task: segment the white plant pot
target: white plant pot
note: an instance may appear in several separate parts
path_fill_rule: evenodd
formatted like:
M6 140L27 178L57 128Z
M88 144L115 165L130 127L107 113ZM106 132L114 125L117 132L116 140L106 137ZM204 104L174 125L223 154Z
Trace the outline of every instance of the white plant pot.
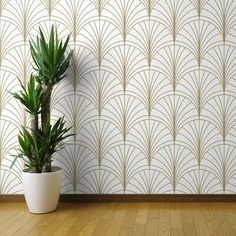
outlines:
M28 208L31 213L46 213L51 212L55 210L57 206L60 194L61 185L62 181L62 176L63 172L61 168L57 167L52 167L52 172L46 173L31 173L23 171L22 175L22 179L24 188L24 193L26 201Z

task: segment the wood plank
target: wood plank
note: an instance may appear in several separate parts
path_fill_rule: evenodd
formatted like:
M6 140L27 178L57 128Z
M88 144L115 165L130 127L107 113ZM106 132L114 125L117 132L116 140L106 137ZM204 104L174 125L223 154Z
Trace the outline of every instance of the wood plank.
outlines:
M145 235L145 228L146 230L145 224L135 224L133 228L133 230L132 235L135 236L141 236Z
M110 220L106 219L99 219L98 223L95 228L94 232L94 236L102 236L106 235L106 233L108 229L109 228L111 223L111 218Z
M236 235L236 232L232 226L229 222L228 219L225 214L221 214L223 213L226 206L220 203L215 206L215 204L210 204L211 208L210 209L212 210L215 217L215 218L211 220L211 225L214 227L215 231L214 235L218 236L223 235L231 236Z
M193 236L197 236L198 235L194 224L190 223L183 223L183 235L185 236L189 236L189 235Z
M75 220L80 218L86 210L86 206L85 205L77 204L76 207L73 203L72 205L72 208L68 211L63 212L63 209L59 208L55 213L56 213L56 216L50 224L50 227L47 227L42 230L38 235L52 235L56 233L58 229L59 230L63 230L64 222L69 219L74 222ZM66 224L66 229L69 230L67 227L67 225ZM81 214L78 213L82 212L81 213Z
M203 208L202 204L193 204L192 211L193 216L194 220L194 222L197 232L198 235L204 236L208 236L210 235L208 229L206 219L204 217L203 211L202 207Z
M139 203L131 203L127 205L127 210L125 216L124 216L122 224L118 235L122 235L123 236L127 235L128 236L132 235L133 231L133 229L137 216L138 209L139 207Z
M190 203L187 203L183 204L182 202L181 207L181 211L182 223L185 224L194 224L194 221L192 213L192 205L194 204Z
M146 236L153 235L157 235L158 233L159 216L160 211L159 204L160 203L149 203L148 217L146 227L145 234Z
M192 208L192 204L186 203L188 204L181 204L181 215L183 227L183 232L184 236L189 236L189 235L193 236L197 236L197 232L195 226L193 217L191 209Z
M108 228L109 227L113 217L119 204L120 203L107 203L104 205L105 211L104 209L103 215L98 218L98 221L94 231L94 235L97 236L101 236L105 235Z
M146 224L147 222L148 213L149 209L149 203L140 203L138 207L138 210L135 222L135 224L140 225L142 224Z
M25 207L21 203L18 208L14 203L14 205L10 204L12 205L9 205L9 212L8 209L5 213L5 216L3 214L0 223L0 235L4 233L6 235L13 234L17 229L21 227L21 225L25 222L21 221L25 219L23 218L27 218L31 215L30 214ZM6 218L4 217L6 216Z
M120 230L123 222L123 218L124 218L127 212L127 203L125 204L126 203L121 204L123 203L119 204L116 210L111 222L110 223L109 227L107 229L106 235L113 235L111 236L119 235Z
M70 215L69 216L67 219L70 224L65 224L63 228L63 234L65 231L65 235L77 235L81 232L83 231L83 230L90 221L90 217L97 211L99 211L98 206L97 204L80 204L80 206L78 206L74 212L74 214ZM62 227L60 227L56 232L60 231L58 232L60 233L56 235L61 235L62 232L60 232Z
M179 203L174 203L176 204L172 204L170 208L170 219L171 231L171 235L175 235L178 236L183 235L183 227L182 223L181 208L179 207Z
M233 235L236 235L236 223L235 225L236 219L236 210L235 208L236 204L229 204L229 206L224 208L223 211L226 218L229 224L229 225L226 226L229 227L230 227L232 231Z
M150 218L152 219L148 219L148 222L146 226L145 233L146 236L154 235L158 235L158 229L159 219L157 218Z
M169 236L170 234L170 216L169 203L162 203L161 205L160 203L159 213L159 217L158 234L160 236Z
M181 229L183 228L182 223L181 209L176 204L172 204L170 208L170 214L171 228L177 229Z
M147 203L139 203L136 202L132 203L60 203L57 211L49 214L34 215L28 212L25 203L0 203L0 235L20 235L59 235L95 235L99 236L112 235L112 236L119 235L148 235L175 235L173 236L183 235L187 236L208 235L222 236L226 235L232 236L236 235L236 229L235 225L236 219L236 203L157 203L153 202Z

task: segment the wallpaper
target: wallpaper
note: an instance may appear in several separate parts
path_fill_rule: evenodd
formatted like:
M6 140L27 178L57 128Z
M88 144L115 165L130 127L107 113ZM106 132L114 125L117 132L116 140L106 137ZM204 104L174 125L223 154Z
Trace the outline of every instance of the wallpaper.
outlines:
M74 52L71 66L66 79L54 88L51 107L53 120L60 116L64 116L74 136L67 140L68 145L56 154L54 164L61 166L64 170L62 193L79 194L89 193L108 194L167 194L223 194L236 193L236 31L236 10L234 0L0 0L0 190L0 194L22 193L21 174L23 163L19 159L14 167L10 168L13 159L12 155L18 150L17 137L21 125L29 125L29 117L21 105L10 94L20 90L18 78L26 85L33 65L29 50L29 39L35 39L40 25L47 37L52 24L57 26L60 38L65 39L67 35L71 35L69 46Z

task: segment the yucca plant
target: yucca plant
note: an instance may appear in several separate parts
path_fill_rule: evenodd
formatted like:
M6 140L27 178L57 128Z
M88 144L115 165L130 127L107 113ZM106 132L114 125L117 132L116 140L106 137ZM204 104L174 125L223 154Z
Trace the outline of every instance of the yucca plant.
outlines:
M60 118L52 125L50 121L50 112L51 94L54 86L67 76L66 71L70 65L70 61L72 54L72 50L66 55L66 50L68 46L69 36L67 38L64 43L58 37L57 30L52 26L48 42L47 42L40 27L36 42L32 40L30 42L30 49L33 60L34 61L36 74L32 74L27 85L25 87L21 82L22 91L21 91L12 95L24 105L26 111L30 113L31 126L29 128L23 127L18 136L19 146L20 146L18 154L15 158L22 158L29 171L34 173L51 172L51 161L52 156L59 148L63 147L61 142L68 137L71 136L68 132L71 128L66 128L64 118Z

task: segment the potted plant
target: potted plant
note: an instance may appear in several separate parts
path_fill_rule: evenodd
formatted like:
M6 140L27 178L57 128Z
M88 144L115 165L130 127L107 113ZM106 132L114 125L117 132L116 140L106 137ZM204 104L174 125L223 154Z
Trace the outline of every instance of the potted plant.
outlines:
M36 41L30 40L30 50L35 66L35 74L31 74L28 84L25 87L21 82L22 91L12 95L21 102L30 116L30 127L22 127L18 135L19 149L15 159L22 158L25 164L26 169L23 170L22 176L25 198L30 212L35 213L47 213L55 210L59 199L62 177L62 171L59 167L51 166L53 154L65 145L61 142L72 134L67 134L70 129L65 126L64 118L62 117L57 120L52 124L50 117L50 110L51 94L54 86L66 77L66 71L70 65L70 60L72 55L72 51L66 55L66 51L69 40L69 35L64 43L58 37L57 30L52 26L48 42L47 42L41 29L39 28L39 34Z

